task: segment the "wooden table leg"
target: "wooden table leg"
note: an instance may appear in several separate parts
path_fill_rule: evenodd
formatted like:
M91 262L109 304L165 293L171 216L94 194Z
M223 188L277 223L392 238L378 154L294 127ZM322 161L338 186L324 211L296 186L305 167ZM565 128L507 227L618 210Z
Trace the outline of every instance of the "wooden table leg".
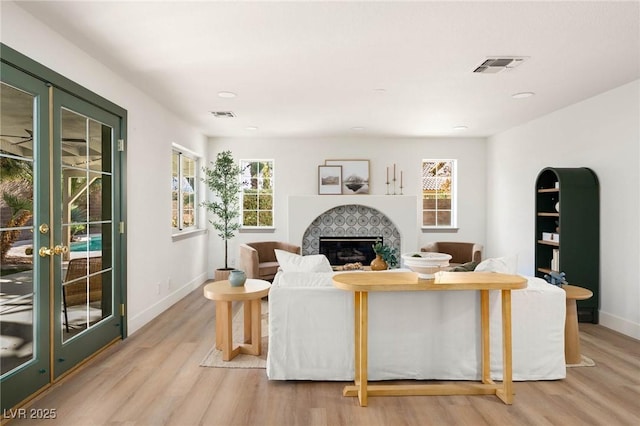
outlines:
M261 355L261 341L262 337L261 330L262 329L261 322L261 302L259 298L246 303L245 308L245 324L244 335L246 344L240 347L240 352L244 354L255 355Z
M481 320L481 332L482 364L482 383L488 384L494 382L491 380L490 369L490 331L489 296L489 290L480 290Z
M359 327L360 330L359 335L359 354L360 358L359 365L359 369L360 387L358 396L360 404L360 406L367 406L368 402L368 322L368 292L361 292L360 300Z
M223 335L223 317L222 312L223 308L222 305L226 302L219 301L215 301L215 316L216 314L215 323L215 340L216 338L215 345L216 349L220 350L222 349Z
M502 298L502 327L503 349L503 378L502 389L496 389L496 395L506 404L513 404L512 371L512 337L511 314L511 290L501 290Z
M223 361L230 361L235 355L232 349L233 340L232 333L232 311L231 302L223 301L218 305L220 308L220 319L222 320L220 325L222 338L222 349L223 355L222 357Z
M580 350L579 331L576 300L567 298L566 303L565 338L565 360L566 364L578 364L582 362Z
M359 397L360 393L361 377L361 323L360 321L362 293L360 292L354 292L354 385L346 385L343 389L343 396L355 396Z
M243 322L244 332L244 343L251 343L251 339L252 333L251 335L252 323L252 301L248 300L243 302L243 308L244 318Z
M360 329L360 310L361 292L354 292L354 342L355 364L354 381L356 386L360 386Z

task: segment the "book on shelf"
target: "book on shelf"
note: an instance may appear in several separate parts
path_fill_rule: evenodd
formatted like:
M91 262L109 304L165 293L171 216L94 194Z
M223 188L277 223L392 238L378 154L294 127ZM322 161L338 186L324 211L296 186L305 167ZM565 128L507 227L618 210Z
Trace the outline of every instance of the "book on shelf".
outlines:
M551 263L551 270L554 271L559 271L560 269L559 265L560 260L560 256L559 249L553 249Z
M544 241L548 241L552 242L559 243L559 234L557 233L542 232L542 240Z

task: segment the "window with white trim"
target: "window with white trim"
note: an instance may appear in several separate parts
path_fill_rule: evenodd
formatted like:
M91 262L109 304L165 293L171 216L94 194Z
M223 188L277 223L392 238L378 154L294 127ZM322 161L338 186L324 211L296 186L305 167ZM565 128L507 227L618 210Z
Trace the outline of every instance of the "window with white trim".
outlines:
M456 160L446 159L422 159L422 226L428 228L456 228Z
M274 160L240 160L241 176L241 224L243 228L270 228L274 226Z
M197 211L199 197L198 190L198 173L200 158L196 155L174 146L172 153L172 177L171 182L172 204L172 227L174 234L186 231L193 230L198 228L198 209Z

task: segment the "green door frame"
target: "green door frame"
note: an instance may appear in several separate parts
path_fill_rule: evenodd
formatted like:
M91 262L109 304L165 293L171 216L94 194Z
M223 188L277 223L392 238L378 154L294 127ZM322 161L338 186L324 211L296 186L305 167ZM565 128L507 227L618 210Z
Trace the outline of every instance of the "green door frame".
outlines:
M46 387L51 381L51 349L50 330L48 318L45 326L37 327L38 318L42 316L50 318L50 261L34 257L33 264L33 276L32 323L34 335L32 359L2 379L1 388L1 398L3 412L31 394L36 390ZM42 82L2 62L0 68L3 82L16 87L34 96L36 112L34 116L36 123L34 127L34 139L39 138L49 141L49 119L48 114L50 89ZM36 232L39 223L49 222L49 177L48 164L44 166L44 177L38 175L39 171L35 169L36 158L40 156L49 159L49 144L34 145L34 171L33 181L34 195L36 191L45 193L39 200L33 197L33 239L34 247L50 247L50 233ZM39 190L40 186L47 186L43 192Z
M127 111L121 107L72 81L0 42L0 61L3 67L3 79L5 70L13 68L27 75L29 79L59 91L67 93L99 110L104 111L117 117L117 125L114 130L125 143L127 132ZM113 177L114 198L120 207L114 209L113 225L121 230L114 233L116 237L113 242L114 258L114 285L118 287L120 295L120 306L114 306L113 315L117 317L117 326L122 339L127 338L126 303L127 287L126 236L124 225L126 221L126 151L118 149L119 143L114 148L119 161L114 161L112 169ZM69 367L59 370L58 374L54 373L53 362L48 358L53 356L53 345L48 337L54 334L48 326L37 332L46 334L42 350L47 351L46 367L38 364L37 373L30 376L28 390L23 381L11 381L12 377L4 378L2 384L2 410L9 409L24 402L57 380ZM41 113L39 119L44 120L45 124L40 123L41 130L40 137L49 140L49 97L52 90L48 90L45 101L38 104ZM58 307L61 295L50 294L50 288L43 289L41 303L48 305L46 312L51 317L50 309L54 307L49 301L53 298ZM47 222L49 215L49 205L38 206L46 211ZM50 247L52 243L47 235L43 244ZM55 327L60 328L60 318L53 320ZM49 158L50 152L40 154Z

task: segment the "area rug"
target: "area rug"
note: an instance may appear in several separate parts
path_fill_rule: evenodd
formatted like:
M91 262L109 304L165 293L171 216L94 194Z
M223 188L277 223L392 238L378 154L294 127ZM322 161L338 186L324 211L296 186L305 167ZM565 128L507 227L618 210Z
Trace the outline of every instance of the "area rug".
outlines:
M595 362L591 359L583 355L581 355L581 362L577 364L567 364L566 366L567 368L572 367L591 367L595 366Z
M240 354L229 361L222 361L222 351L215 348L215 338L213 346L208 352L200 364L201 367L234 368L266 368L266 358L268 350L268 302L262 299L261 303L262 317L261 315L262 334L262 348L260 356ZM243 303L239 303L239 309L234 313L232 321L232 333L235 347L242 343L243 339L243 322L244 318Z

